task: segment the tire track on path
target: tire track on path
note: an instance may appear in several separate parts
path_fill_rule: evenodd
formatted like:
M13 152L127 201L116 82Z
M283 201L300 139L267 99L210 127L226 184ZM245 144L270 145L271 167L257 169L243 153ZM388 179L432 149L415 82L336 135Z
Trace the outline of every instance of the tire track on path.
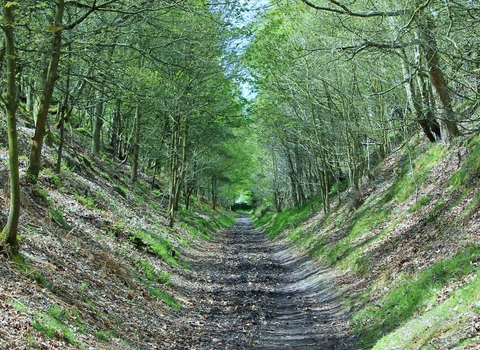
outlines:
M196 300L195 308L199 318L195 322L200 335L190 344L190 349L356 349L355 340L348 332L348 316L335 299L331 285L328 281L328 273L314 264L305 257L300 257L288 250L284 244L271 242L265 233L255 229L248 217L240 217L235 225L216 236L202 253L202 258L192 263L198 289L186 291L189 296Z

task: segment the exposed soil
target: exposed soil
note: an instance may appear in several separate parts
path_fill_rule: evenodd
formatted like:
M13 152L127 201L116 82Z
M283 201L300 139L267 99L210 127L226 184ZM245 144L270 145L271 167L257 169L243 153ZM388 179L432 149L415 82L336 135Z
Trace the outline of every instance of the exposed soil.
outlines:
M292 252L283 244L271 242L265 234L253 228L251 221L246 217L240 217L233 227L220 233L210 242L201 246L205 249L192 252L188 259L195 261L194 270L184 275L185 281L176 281L183 287L183 293L198 303L193 306L199 317L190 322L200 329L199 337L190 340L189 349L350 349L355 349L355 339L349 333L348 316L335 299L328 270L324 270L307 259Z

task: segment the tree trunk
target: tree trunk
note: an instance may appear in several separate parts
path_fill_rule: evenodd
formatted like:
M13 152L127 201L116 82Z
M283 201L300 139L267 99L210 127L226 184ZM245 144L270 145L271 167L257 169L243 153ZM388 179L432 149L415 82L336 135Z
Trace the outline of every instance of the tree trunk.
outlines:
M3 229L0 235L0 242L5 241L13 255L17 255L19 250L17 236L20 211L20 184L19 173L18 150L18 138L16 126L16 113L17 107L16 94L17 90L16 75L16 56L14 30L14 9L15 5L12 5L10 1L3 0L3 14L5 22L3 28L5 36L6 58L6 81L7 86L6 95L3 96L3 102L5 102L8 132L9 152L10 201L10 206L7 224Z
M275 151L272 151L272 157L273 175L273 179L272 179L274 191L275 207L276 212L279 213L282 211L282 207L283 201L280 188L279 179L279 173L278 169L277 158L275 154Z
M41 166L42 151L46 125L47 123L48 111L53 93L56 79L57 81L57 69L61 54L62 26L64 7L64 0L58 0L56 3L56 8L54 25L51 27L54 32L54 36L52 44L52 54L47 74L47 78L45 88L43 91L41 103L36 120L35 134L33 138L33 143L30 155L30 161L26 175L29 180L33 182L37 181Z
M431 142L435 142L436 138L429 121L424 114L421 100L417 93L418 90L415 87L415 80L412 74L408 64L408 59L406 53L402 50L402 65L404 76L406 82L405 87L406 92L409 103L413 110L415 114L416 121L420 124L424 133Z
M140 112L140 105L138 104L136 108L135 115L134 134L133 155L132 160L131 175L131 179L132 183L135 183L137 179L138 173L139 154L140 134L141 129L140 126L141 113Z
M104 104L102 100L103 94L98 90L96 94L97 103L95 107L94 118L93 122L92 145L92 153L97 156L101 155L100 154L101 136L101 131L103 124L103 118Z
M455 119L451 98L448 92L448 88L441 68L438 54L436 38L433 31L435 26L434 20L430 14L426 13L428 10L424 10L423 16L419 16L419 22L420 31L419 35L423 51L426 59L430 80L439 100L444 114L440 121L442 138L446 142L451 142L453 138L460 135Z
M215 174L211 178L211 195L212 205L212 209L215 210L216 208L218 193L218 187L219 183L218 178Z
M180 137L180 121L175 116L172 121L172 127L170 147L170 173L171 181L170 179L169 200L168 207L169 223L169 227L173 227L175 220L175 214L176 208L175 208L177 188L179 179L179 154L178 145Z
M115 110L112 116L111 125L111 139L110 144L112 148L112 160L116 160L116 157L120 157L120 137L119 137L121 117L120 113L121 107L121 101L117 99L116 103Z

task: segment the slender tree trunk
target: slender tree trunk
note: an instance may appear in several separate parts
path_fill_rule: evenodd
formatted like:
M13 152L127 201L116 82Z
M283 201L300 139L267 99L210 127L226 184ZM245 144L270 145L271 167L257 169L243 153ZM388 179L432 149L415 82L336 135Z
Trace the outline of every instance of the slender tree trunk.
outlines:
M215 175L214 174L211 178L211 191L212 209L215 210L216 208L218 192L218 177Z
M67 105L62 105L60 109L59 117L58 120L57 125L60 132L60 138L57 156L56 166L56 170L55 170L57 174L60 174L61 170L61 166L63 150L64 142L64 127L66 115L66 111Z
M102 101L103 95L100 91L96 91L96 97L97 103L95 107L94 118L93 122L92 145L92 153L97 156L100 155L101 135L101 131L103 124L103 120L104 102Z
M140 105L138 104L136 108L135 115L134 134L133 155L132 159L131 176L131 180L134 184L136 182L138 175L139 155L140 133L141 130L140 125L141 114L140 111Z
M5 241L9 247L12 254L17 255L19 249L17 235L20 211L20 184L19 173L18 150L18 138L16 126L16 113L17 107L16 94L17 90L16 75L16 56L14 30L14 6L10 1L3 0L3 14L5 22L3 28L5 36L6 58L6 81L7 86L6 93L3 97L6 109L9 149L9 156L10 198L10 206L7 224L3 229L0 235L0 242Z
M111 139L110 143L113 151L112 159L115 161L116 157L120 156L120 140L119 136L120 128L120 119L121 101L117 99L115 107L115 110L112 116L111 125Z
M272 151L272 160L273 174L273 178L272 180L274 189L275 207L276 212L278 213L282 211L282 206L283 202L280 189L279 179L279 175L277 159L275 152L276 151Z
M57 79L57 69L61 54L62 28L63 15L64 11L64 0L58 0L56 3L55 19L52 28L54 31L54 36L52 44L52 54L47 74L47 78L45 88L43 91L41 103L36 120L36 126L30 156L30 161L26 175L29 180L33 182L37 181L41 166L42 151L49 108L54 89L55 83Z
M69 105L70 85L70 63L68 66L65 87L64 99L59 109L60 113L59 112L59 117L57 121L57 127L60 132L60 138L57 156L56 168L56 172L58 175L61 171L61 167L62 157L64 142L64 129L65 121L72 109L69 108L68 103ZM69 58L71 58L71 45L69 45Z
M177 117L174 117L172 121L172 129L170 147L170 175L171 179L170 181L169 200L168 207L169 223L169 227L173 227L175 220L175 214L176 208L175 208L177 188L179 179L179 153L178 146L180 135L180 122Z

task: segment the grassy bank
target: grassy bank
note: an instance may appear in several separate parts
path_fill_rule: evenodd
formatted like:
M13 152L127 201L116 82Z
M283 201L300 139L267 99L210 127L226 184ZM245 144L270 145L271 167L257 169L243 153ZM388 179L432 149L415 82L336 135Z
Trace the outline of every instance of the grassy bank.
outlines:
M463 348L480 343L479 325L480 293L479 273L480 269L479 214L480 137L472 137L449 147L441 144L412 143L387 159L374 173L375 179L363 185L358 193L343 192L341 202L333 203L331 212L325 216L321 211L321 203L316 202L280 213L270 213L256 220L257 225L263 227L271 237L287 239L299 249L307 250L311 256L338 270L338 278L332 282L347 290L344 304L352 310L352 328L358 334L362 348L389 349L412 349Z

